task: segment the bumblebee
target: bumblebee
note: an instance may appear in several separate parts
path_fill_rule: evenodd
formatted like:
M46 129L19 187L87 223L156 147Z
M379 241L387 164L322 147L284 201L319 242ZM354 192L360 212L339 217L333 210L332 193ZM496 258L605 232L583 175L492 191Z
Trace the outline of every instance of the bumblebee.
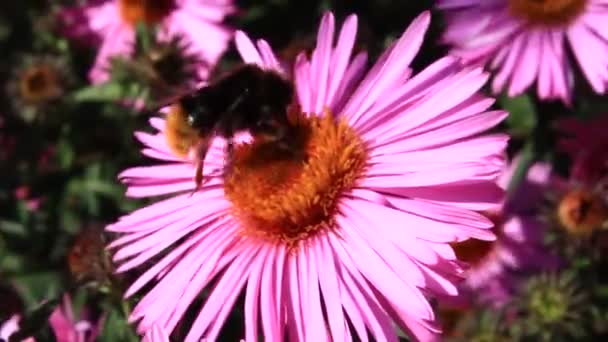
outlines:
M252 64L245 64L206 86L179 98L171 106L167 117L165 134L167 143L173 153L181 157L185 157L193 153L196 170L194 178L195 184L195 192L199 189L203 181L203 163L213 137L219 136L227 140L226 155L229 162L231 160L234 147L233 138L237 132L247 131L256 139L263 139L267 142L276 143L287 149L288 144L287 140L291 127L287 114L294 93L292 84L277 73Z

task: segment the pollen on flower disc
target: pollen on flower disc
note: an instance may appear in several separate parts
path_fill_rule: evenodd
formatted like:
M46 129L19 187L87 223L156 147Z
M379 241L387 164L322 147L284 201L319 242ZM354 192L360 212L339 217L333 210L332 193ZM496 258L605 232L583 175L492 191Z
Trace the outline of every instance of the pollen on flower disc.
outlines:
M588 0L509 0L508 8L510 13L514 16L524 19L531 25L546 26L559 26L568 24L584 12L587 5Z
M363 142L355 131L344 122L335 118L330 112L322 116L300 114L296 121L296 133L293 137L292 149L282 150L277 144L254 141L250 144L242 144L236 147L230 167L225 176L224 185L226 197L232 202L234 214L241 222L244 234L293 246L311 236L332 228L340 197L354 186L358 178L363 174L367 159L367 153Z
M152 1L148 0L119 0L119 9L121 17L125 23L135 26L139 21L150 25L156 24L167 16L175 6L174 0L156 0Z

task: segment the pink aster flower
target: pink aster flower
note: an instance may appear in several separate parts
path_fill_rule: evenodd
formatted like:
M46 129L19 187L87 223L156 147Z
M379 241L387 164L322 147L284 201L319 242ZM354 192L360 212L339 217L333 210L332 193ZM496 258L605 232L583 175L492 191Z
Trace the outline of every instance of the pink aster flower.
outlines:
M473 300L497 306L501 306L508 302L518 288L520 280L524 279L526 274L554 268L558 265L555 256L551 255L543 244L545 225L539 218L539 211L545 195L551 187L553 179L550 166L543 163L537 163L530 168L526 180L519 186L518 190L508 202L504 203L499 210L488 214L497 221L494 230L497 236L496 240L490 242L486 241L470 240L455 244L456 254L463 260L470 263L470 267L466 273L466 281L462 283L463 295L460 300L466 302ZM517 159L505 170L498 182L500 186L506 189L518 164Z
M19 315L16 314L12 316L5 322L0 322L0 341L8 341L11 336L19 330L19 322L21 318ZM23 340L20 342L35 342L35 339L30 337Z
M446 11L447 29L443 41L453 46L453 54L462 57L466 62L473 63L477 62L489 65L496 72L492 84L493 92L498 93L505 88L509 96L515 96L522 93L536 82L538 96L542 99L560 99L569 104L573 87L573 71L576 63L595 92L601 94L606 92L608 81L608 7L604 0L468 0L438 0L437 7ZM575 61L568 56L571 50Z
M63 299L63 303L54 310L49 318L49 323L55 335L57 342L91 342L95 341L101 330L103 319L93 322L88 319L88 312L84 309L81 319L75 318L72 307L72 303L70 297L66 294Z
M63 20L66 24L65 34L91 40L92 33L101 39L101 46L98 52L95 63L89 74L92 83L101 83L108 79L109 58L114 56L130 54L134 46L136 23L141 21L151 24L158 24L159 39L181 36L188 45L187 52L198 56L202 63L199 72L201 78L205 78L211 68L218 60L225 50L234 32L222 23L225 16L235 11L231 0L157 0L153 1L135 0L91 0L89 5L82 8L69 9L62 13Z
M120 273L147 264L146 270L127 290L126 297L139 293L142 297L131 316L143 334L156 324L170 334L188 311L195 317L184 341L216 340L240 293L244 292L245 341L257 341L259 335L266 340L347 341L356 336L367 342L369 332L375 340L397 341L394 323L419 341L436 341L440 334L427 296L457 296L456 283L464 271L449 243L470 239L493 240L492 222L478 212L499 206L503 192L495 183L504 163L505 135L480 135L504 119L506 112L487 110L494 102L478 92L489 77L479 68L463 68L456 57L443 57L416 75L409 67L422 43L430 21L429 13L421 14L368 71L365 52L352 56L357 27L357 16L347 17L334 44L335 25L332 13L324 14L310 61L303 53L296 58L293 81L300 110L292 110L294 152L277 157L274 146L247 140L236 145L229 169L223 175L213 170L223 166L223 140L216 139L205 160L206 183L192 196L194 168L191 160L175 157L166 143L164 118L151 118L156 134L137 133L145 155L159 160L160 165L131 168L119 175L128 185L127 195L134 197L166 195L170 197L125 216L106 229L123 235L110 244ZM244 61L281 73L280 64L267 42L260 40L255 45L243 32L237 32L236 43ZM193 309L193 302L205 292L205 300L201 310Z
M164 330L159 326L155 324L144 334L142 341L143 342L170 342L169 338Z

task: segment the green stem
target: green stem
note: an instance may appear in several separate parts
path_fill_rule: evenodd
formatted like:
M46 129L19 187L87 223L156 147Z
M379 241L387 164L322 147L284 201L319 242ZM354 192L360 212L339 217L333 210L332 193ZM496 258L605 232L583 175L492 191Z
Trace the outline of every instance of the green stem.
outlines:
M141 52L149 51L152 45L152 33L150 27L144 22L139 21L136 25L136 29L137 41Z
M529 139L520 153L520 157L519 162L515 171L514 172L510 182L507 189L507 199L511 199L514 194L521 184L525 179L529 169L535 161L536 157L534 139Z
M128 319L130 315L131 311L131 306L128 300L124 299L122 299L121 302L121 308L122 312L126 319Z

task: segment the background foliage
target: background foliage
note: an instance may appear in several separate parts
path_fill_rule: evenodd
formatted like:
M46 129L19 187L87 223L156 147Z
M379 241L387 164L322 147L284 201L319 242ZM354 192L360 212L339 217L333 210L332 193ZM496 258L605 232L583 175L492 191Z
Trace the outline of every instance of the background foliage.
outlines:
M153 85L129 68L127 62L118 60L114 65L112 81L104 86L92 87L86 77L96 52L62 37L56 28L56 12L64 6L74 5L76 1L21 0L0 2L0 81L4 92L0 102L0 323L17 311L25 314L23 330L43 341L55 340L45 319L64 293L72 293L76 308L87 304L97 317L106 317L101 341L129 341L138 339L125 318L131 304L120 299L129 274L119 277L111 275L111 266L102 247L108 237L102 234L103 226L146 202L125 198L123 186L116 181L117 174L127 167L146 163L133 136L133 131L148 130L148 112L136 110L124 103L123 99L147 95L152 102ZM573 247L557 230L548 235L549 248L554 248L569 261L565 272L533 279L512 309L520 313L516 319L503 319L510 311L499 312L477 308L459 322L462 341L526 340L595 339L607 335L608 287L600 271L604 265L603 248L586 240ZM399 1L258 0L237 2L242 11L229 19L233 25L255 37L263 37L289 57L295 46L305 46L315 34L321 13L331 8L339 21L351 12L359 15L360 35L359 47L369 50L372 60L407 27L410 21L422 11L431 8L431 1ZM529 94L515 98L499 97L496 107L507 109L512 114L500 129L511 133L510 154L523 151L524 164L519 173L521 179L533 160L548 160L566 177L570 161L556 151L553 123L557 117L575 116L585 119L603 112L608 103L605 97L594 96L581 83L573 106L569 109L558 103L541 103ZM14 91L21 71L35 58L51 58L61 66L63 95L54 102L32 105ZM442 27L441 14L436 14L426 41L413 66L416 71L446 53L447 49L437 43ZM224 329L226 341L242 336L242 320L237 309ZM239 61L233 45L223 58L220 69L226 69ZM139 44L150 38L148 27L139 31ZM149 42L140 46L142 55L155 43ZM571 291L571 296L553 297Z

